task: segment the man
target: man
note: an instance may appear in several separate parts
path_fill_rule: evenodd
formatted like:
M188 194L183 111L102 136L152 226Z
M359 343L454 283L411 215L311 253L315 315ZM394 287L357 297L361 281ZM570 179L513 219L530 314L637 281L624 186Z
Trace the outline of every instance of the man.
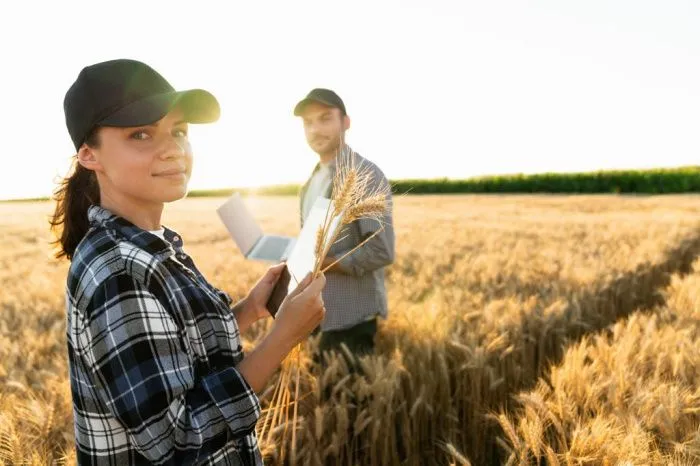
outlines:
M320 327L321 332L319 352L340 351L342 344L346 345L350 353L357 356L373 352L378 317L387 318L387 300L385 284L384 268L394 261L394 247L395 239L392 221L392 201L390 193L387 200L388 209L381 221L360 219L347 226L339 236L340 240L332 246L323 267L330 265L338 259L342 258L338 263L326 272L326 285L323 295L327 314ZM372 172L372 184L388 186L388 180L377 166L355 153L345 142L345 133L350 127L350 120L342 99L332 90L316 88L294 107L294 115L302 118L306 139L312 150L318 154L320 160L300 193L301 226L318 196L332 198L334 176L340 157L344 163L352 159L354 164ZM348 256L342 257L374 233L376 235Z

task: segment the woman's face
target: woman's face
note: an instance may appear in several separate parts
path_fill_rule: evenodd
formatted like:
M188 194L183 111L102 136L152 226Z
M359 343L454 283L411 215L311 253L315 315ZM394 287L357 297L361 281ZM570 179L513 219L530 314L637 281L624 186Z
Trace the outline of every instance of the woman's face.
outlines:
M111 127L103 127L99 129L98 137L99 143L97 147L91 148L84 146L79 153L80 163L96 172L102 196L118 202L135 202L139 204L155 204L168 202L183 198L187 193L187 186L192 172L192 153L188 138L188 128L181 111L176 109L154 124L146 126L125 128ZM92 159L88 164L84 163L86 156L82 151L88 151Z

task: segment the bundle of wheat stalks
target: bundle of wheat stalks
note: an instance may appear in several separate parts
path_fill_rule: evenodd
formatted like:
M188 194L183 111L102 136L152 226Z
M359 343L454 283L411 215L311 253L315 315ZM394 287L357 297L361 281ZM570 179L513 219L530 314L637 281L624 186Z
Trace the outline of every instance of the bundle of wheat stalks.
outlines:
M332 197L327 210L323 224L317 231L314 253L315 257L312 275L314 279L360 248L383 230L384 226L382 222L387 209L390 192L390 186L375 179L371 170L360 162L355 153L346 146L337 154ZM299 391L302 368L300 357L300 344L290 354L283 364L280 376L261 428L260 439L262 445L272 445L271 439L277 429L284 429L282 439L286 439L289 423L289 410L293 405L292 425L291 458L296 458L296 434L300 396ZM337 242L345 227L360 219L371 219L379 222L379 228L351 250L324 267L324 262L332 246ZM291 401L291 390L292 373L294 373L294 402ZM283 441L279 458L283 461L285 454ZM297 284L300 277L292 277Z

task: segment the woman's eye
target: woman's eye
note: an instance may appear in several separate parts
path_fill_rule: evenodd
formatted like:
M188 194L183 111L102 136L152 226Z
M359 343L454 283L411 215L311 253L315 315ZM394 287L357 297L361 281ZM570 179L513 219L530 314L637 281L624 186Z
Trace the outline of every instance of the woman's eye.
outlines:
M145 140L149 138L151 136L145 131L137 131L133 133L129 136L133 139L138 140Z
M183 138L187 137L188 133L186 129L175 129L173 133L174 136Z

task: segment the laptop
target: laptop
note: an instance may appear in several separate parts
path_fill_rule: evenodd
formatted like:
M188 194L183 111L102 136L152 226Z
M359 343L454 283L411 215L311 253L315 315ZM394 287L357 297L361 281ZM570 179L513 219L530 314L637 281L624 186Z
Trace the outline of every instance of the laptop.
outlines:
M276 263L289 256L296 243L296 239L288 236L265 234L245 204L239 193L235 193L217 209L218 215L241 252L248 259Z

